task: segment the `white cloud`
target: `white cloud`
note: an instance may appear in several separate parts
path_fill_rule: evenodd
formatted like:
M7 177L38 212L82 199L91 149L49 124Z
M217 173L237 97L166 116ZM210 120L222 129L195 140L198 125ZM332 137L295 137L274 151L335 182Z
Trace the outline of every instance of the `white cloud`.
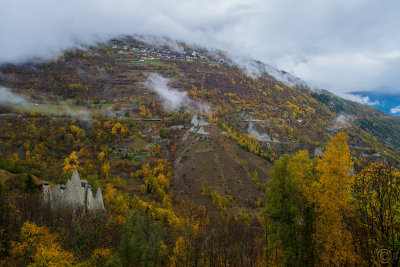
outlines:
M8 88L0 86L0 106L5 105L6 105L25 104L27 101L25 98L13 92Z
M331 128L333 130L338 130L344 128L348 126L353 122L354 118L353 116L349 115L342 114L335 118L335 119Z
M396 0L387 0L383 3L372 0L319 0L290 1L286 0L211 0L185 1L173 0L169 1L153 0L55 0L14 0L0 2L0 61L22 61L30 57L48 57L54 55L76 43L86 44L104 40L115 34L149 34L168 37L206 46L227 50L232 54L252 57L287 71L317 86L339 92L346 92L358 90L371 90L377 88L396 88L400 81L398 73L400 66L400 35L396 34L400 26L400 2Z
M145 84L147 88L155 90L156 92L161 98L164 102L165 107L168 109L176 109L180 107L190 100L187 96L187 92L183 91L171 90L168 85L169 80L157 74L153 73L149 75L148 79Z
M399 114L400 112L400 105L398 106L397 106L391 109L390 112L392 114Z
M341 96L343 98L356 102L360 103L364 105L368 105L372 106L379 105L379 101L371 101L369 97L367 96L363 96L347 93L340 93L339 96Z
M208 105L198 101L193 101L187 96L187 92L175 90L170 88L168 84L170 80L161 76L156 73L151 73L148 77L147 81L145 82L145 86L149 89L154 90L159 96L163 100L164 106L167 109L173 110L182 107L186 107L190 109L196 109L206 113L208 113L210 109Z

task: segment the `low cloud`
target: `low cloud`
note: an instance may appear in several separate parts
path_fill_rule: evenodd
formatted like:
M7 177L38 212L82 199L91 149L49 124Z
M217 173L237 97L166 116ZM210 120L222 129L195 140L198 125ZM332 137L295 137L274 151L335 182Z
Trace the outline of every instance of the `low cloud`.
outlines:
M4 87L0 86L0 106L9 105L21 105L27 103L29 102L23 97L11 91L11 89Z
M391 109L390 112L392 114L396 115L400 113L400 105L398 106L397 106Z
M246 73L247 75L252 77L259 78L262 74L264 71L262 65L257 62L249 57L241 56L239 56L232 54L230 55L229 55L232 60L234 64L238 65L240 69Z
M168 85L170 80L159 75L160 74L153 73L148 75L148 78L144 85L150 90L154 90L162 100L165 108L171 110L175 110L181 107L185 107L191 109L196 109L202 112L207 113L210 111L210 107L206 104L201 102L192 100L187 96L187 92L179 91L175 89L171 89Z
M91 116L88 110L84 109L72 109L70 106L66 105L62 105L62 114L69 117L74 118L78 120L89 121L91 121Z
M6 87L0 86L0 106L12 106L19 105L21 111L33 111L37 112L51 116L65 116L80 120L84 120L86 121L91 120L91 116L88 110L79 108L69 107L71 106L61 104L59 105L56 104L51 106L51 108L45 104L34 103L30 102L27 98L14 92L10 89Z
M400 26L398 15L400 11L400 2L396 0L387 0L383 5L381 1L367 0L354 0L321 1L309 0L298 1L276 0L208 0L197 1L123 0L108 1L102 0L61 0L57 1L45 0L15 0L11 1L0 1L0 53L0 62L22 62L36 57L49 58L76 44L91 45L120 34L130 34L167 36L174 40L178 40L224 50L236 55L251 57L291 73L319 88L323 88L336 92L369 91L384 87L398 93L400 58L400 35L396 34ZM249 72L258 72L249 65Z
M167 37L161 37L150 35L136 35L133 37L137 40L142 41L153 46L160 47L165 46L167 47L174 52L183 53L184 51L183 47L181 46L177 40L173 40Z
M354 118L353 116L344 114L341 114L337 117L336 117L331 128L330 129L335 131L339 130L348 126L353 122Z
M341 97L352 101L360 103L364 105L374 106L379 105L379 101L371 101L369 97L367 96L363 96L347 93L343 93L338 95L341 96Z

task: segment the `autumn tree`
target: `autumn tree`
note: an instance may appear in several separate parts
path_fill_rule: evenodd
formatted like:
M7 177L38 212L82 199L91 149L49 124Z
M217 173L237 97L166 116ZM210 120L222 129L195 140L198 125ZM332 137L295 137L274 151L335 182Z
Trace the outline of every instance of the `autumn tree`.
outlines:
M400 219L400 173L398 169L386 163L380 162L373 162L366 166L354 176L354 184L352 188L354 206L356 217L353 234L358 243L362 257L366 260L365 264L373 264L377 261L376 254L381 249L388 249L392 255L390 260L394 267L399 265L399 249Z
M188 219L181 223L179 230L180 236L176 239L174 248L173 249L173 256L172 260L174 266L200 266L203 257L202 248L204 244L205 240L204 234L201 230L199 223L192 219Z
M351 203L351 179L350 172L353 166L350 150L346 142L347 136L345 133L338 133L331 141L328 146L317 167L319 174L318 180L314 183L313 187L314 192L310 195L311 201L314 199L318 216L316 220L316 231L314 237L314 242L316 243L321 264L326 265L343 265L356 263L358 260L356 256L351 234L346 226L345 218L349 216L354 212Z
M110 167L109 163L106 162L102 164L101 168L100 172L101 171L102 178L103 177L107 179L109 177Z
M104 160L105 154L102 150L98 155L98 160L101 164Z
M48 227L38 227L36 224L26 221L21 229L20 237L20 241L13 243L13 245L11 253L13 262L17 265L24 265L31 264L35 266L70 266L75 262L75 258L73 254L63 249L57 241L58 235L50 233Z
M68 157L64 159L64 165L63 169L65 172L69 170L73 170L73 169L77 168L77 167L79 163L79 157L75 150Z
M143 192L151 193L155 194L156 199L168 202L170 202L170 196L168 195L168 191L170 183L172 176L172 172L171 167L169 162L163 159L158 159L154 168L151 168L149 164L143 164L141 170L136 172L135 177L143 179L143 183L140 187L141 191Z
M105 187L104 199L104 203L107 208L112 211L109 215L112 220L120 224L124 223L125 219L125 215L126 215L129 209L129 197L125 194L122 193L114 187L112 183L107 183Z

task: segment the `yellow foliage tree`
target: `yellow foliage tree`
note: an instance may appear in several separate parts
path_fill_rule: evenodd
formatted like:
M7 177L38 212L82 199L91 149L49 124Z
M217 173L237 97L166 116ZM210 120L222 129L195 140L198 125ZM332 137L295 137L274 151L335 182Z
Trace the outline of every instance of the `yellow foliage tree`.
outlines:
M72 124L70 127L70 130L78 139L81 138L85 137L85 131L77 126Z
M346 133L338 133L331 141L328 145L326 151L316 167L319 172L318 180L314 185L315 192L313 194L316 206L317 215L316 224L316 231L313 239L320 250L319 253L320 259L323 265L340 265L355 264L357 260L352 241L351 233L347 230L343 218L348 214L352 213L351 198L351 179L350 172L353 166L350 151L346 141L347 137Z
M118 131L122 126L121 123L117 122L113 127L111 131L112 136L113 135L116 135Z
M77 168L77 167L79 163L79 158L77 153L75 152L77 151L73 151L70 155L69 157L65 158L64 163L63 171L64 169L64 171L68 171L68 170Z
M109 176L110 166L107 162L105 163L101 166L101 173L102 175L106 180Z
M80 267L99 266L116 266L112 264L112 259L113 261L111 249L107 248L96 248L89 259L79 264Z
M176 240L174 249L173 250L174 255L173 260L173 266L186 265L188 262L188 258L189 258L187 245L185 240L184 237L181 236Z
M99 162L103 162L105 155L105 154L103 151L98 154L98 158Z
M362 244L359 249L359 253L365 261L363 265L373 265L377 259L378 255L376 254L380 249L385 248L391 250L392 258L392 266L399 266L399 259L393 255L399 255L398 236L400 229L400 171L387 163L379 162L373 162L366 166L353 176L354 181L353 188L353 201L355 209L356 227L357 231L353 232L358 244Z
M107 183L105 188L104 201L105 206L109 208L109 209L113 211L110 214L111 219L115 221L116 222L121 224L125 222L125 216L127 213L129 209L129 204L130 202L128 196L123 194L116 189L111 183Z
M201 264L200 249L199 245L195 241L198 237L200 233L198 224L191 220L182 221L180 227L184 235L178 237L175 243L175 246L173 250L173 256L171 260L172 262L172 266L199 266L203 264Z
M50 233L47 227L39 227L34 223L28 221L24 223L21 229L20 238L20 242L13 242L11 253L13 262L17 265L40 266L72 266L75 262L75 258L73 254L63 249L57 241L58 236Z

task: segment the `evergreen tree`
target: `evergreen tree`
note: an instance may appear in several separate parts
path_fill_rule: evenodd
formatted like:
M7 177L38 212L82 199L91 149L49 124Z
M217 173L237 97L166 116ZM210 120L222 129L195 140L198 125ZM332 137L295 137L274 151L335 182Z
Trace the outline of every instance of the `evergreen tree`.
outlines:
M39 188L34 181L32 175L28 174L27 179L25 183L26 183L26 190L31 193L35 193L39 191Z

